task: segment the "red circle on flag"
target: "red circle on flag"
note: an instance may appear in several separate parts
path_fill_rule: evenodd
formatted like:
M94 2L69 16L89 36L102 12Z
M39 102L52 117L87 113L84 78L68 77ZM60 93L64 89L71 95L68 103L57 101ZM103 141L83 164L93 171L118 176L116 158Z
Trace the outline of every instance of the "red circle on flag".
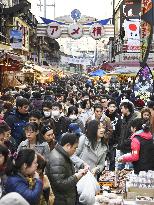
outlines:
M129 28L131 31L136 31L137 30L137 26L135 24L131 24L130 23Z

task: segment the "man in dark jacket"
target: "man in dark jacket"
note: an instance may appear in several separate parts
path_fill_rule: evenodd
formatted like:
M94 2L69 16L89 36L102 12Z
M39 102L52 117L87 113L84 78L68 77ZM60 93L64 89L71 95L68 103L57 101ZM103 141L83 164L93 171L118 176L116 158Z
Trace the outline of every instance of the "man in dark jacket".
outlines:
M62 138L60 144L57 144L50 154L48 163L47 168L48 177L52 187L55 196L55 200L54 205L77 205L78 199L76 185L78 181L83 175L87 173L88 170L86 169L87 168L79 170L76 174L75 172L73 164L70 158L75 152L79 142L79 138L78 136L74 134L66 133Z
M60 103L56 102L52 104L52 110L51 115L52 119L55 129L55 137L57 141L60 141L62 134L67 132L68 131L68 127L71 122L71 121L68 117L64 116L63 112L62 111L62 105Z
M119 141L118 145L120 150L125 154L130 152L131 150L130 144L131 142L130 137L132 133L131 130L131 121L135 119L137 117L136 114L135 112L134 114L134 108L132 103L130 102L122 102L120 105L120 107L122 115L122 121L121 125Z
M9 126L11 129L11 135L15 140L17 145L19 145L21 141L25 140L24 136L24 131L23 129L28 121L28 115L29 105L29 101L25 98L18 98L16 101L16 109L11 112L8 116L5 121Z
M117 146L120 133L121 120L121 116L118 114L117 109L117 105L115 101L110 101L108 104L108 106L106 112L105 111L106 116L110 118L113 129L113 131L110 139L109 140L109 153L108 157L109 155L110 165L110 170L112 170L112 172L115 168L115 162L116 152L116 148Z
M131 152L131 141L130 137L132 133L131 130L131 124L132 120L134 120L137 116L137 115L134 111L134 107L132 103L128 101L126 102L122 102L120 105L120 107L122 115L122 119L120 131L120 135L118 144L118 148L121 152L121 155ZM120 169L124 168L124 164L119 167L121 167Z

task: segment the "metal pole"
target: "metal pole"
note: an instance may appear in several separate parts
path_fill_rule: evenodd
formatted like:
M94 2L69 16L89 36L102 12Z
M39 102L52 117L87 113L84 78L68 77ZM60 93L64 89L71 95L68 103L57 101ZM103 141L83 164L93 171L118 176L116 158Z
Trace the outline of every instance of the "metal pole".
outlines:
M53 3L54 9L54 20L55 18L55 0L54 1L54 5Z
M44 18L46 18L46 0L44 0Z

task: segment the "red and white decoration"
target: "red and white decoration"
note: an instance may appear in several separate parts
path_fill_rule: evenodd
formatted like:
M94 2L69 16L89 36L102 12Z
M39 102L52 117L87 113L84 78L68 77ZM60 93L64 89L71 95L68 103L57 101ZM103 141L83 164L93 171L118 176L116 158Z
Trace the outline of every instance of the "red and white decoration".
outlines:
M71 37L74 39L78 39L82 37L83 35L83 29L81 25L79 24L71 24L68 29L68 33L70 36Z
M102 25L98 23L94 24L93 24L90 29L90 34L93 38L97 40L98 39L102 38L102 37L105 33L105 31Z
M127 52L140 52L140 36L139 32L140 22L139 20L132 19L134 20L129 21L125 20L124 25L125 33L125 37L127 41Z
M55 23L57 22L53 22L49 24L47 28L47 33L50 38L55 39L59 38L61 36L62 32L60 25L61 24Z

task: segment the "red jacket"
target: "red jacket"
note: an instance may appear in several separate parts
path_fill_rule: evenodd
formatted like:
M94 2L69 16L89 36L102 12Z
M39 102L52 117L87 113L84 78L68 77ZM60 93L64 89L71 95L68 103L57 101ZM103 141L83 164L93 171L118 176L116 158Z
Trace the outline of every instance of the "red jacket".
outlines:
M139 136L147 140L148 140L152 139L152 135L151 132L144 132L143 130L139 130L141 131L138 131L131 136L131 152L132 150L131 154L128 154L124 155L122 160L124 161L122 162L130 162L137 161L139 160L140 144L139 140L136 138L135 137L135 136Z

